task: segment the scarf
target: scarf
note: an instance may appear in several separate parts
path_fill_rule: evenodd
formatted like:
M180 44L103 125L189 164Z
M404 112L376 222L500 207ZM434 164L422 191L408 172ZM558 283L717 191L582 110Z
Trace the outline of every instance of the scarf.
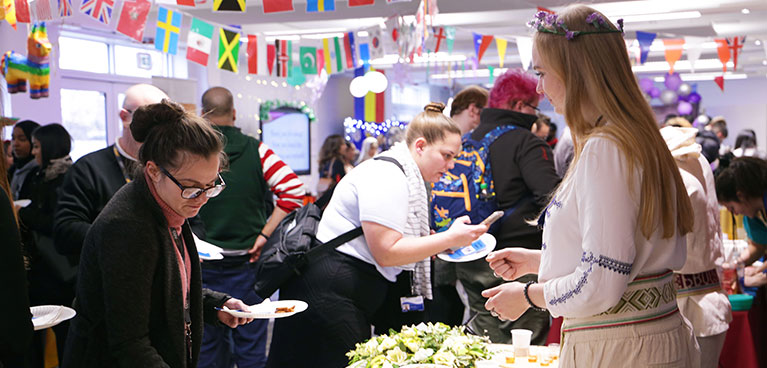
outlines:
M424 180L416 163L407 145L403 143L396 143L391 149L381 154L395 159L402 165L407 181L409 194L407 222L404 229L404 236L411 237L421 237L430 235L429 221L428 198ZM429 299L433 299L431 284L431 260L427 258L412 264L402 266L403 269L414 270L411 288L413 293Z
M66 154L66 156L55 159L51 159L46 167L43 171L44 173L44 181L49 181L54 179L60 175L64 174L73 164L70 156Z

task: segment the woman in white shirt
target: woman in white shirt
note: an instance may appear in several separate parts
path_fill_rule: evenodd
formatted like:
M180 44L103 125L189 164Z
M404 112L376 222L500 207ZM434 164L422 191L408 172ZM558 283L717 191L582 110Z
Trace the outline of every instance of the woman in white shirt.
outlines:
M371 336L371 319L382 307L386 292L403 270L413 271L412 292L430 300L429 257L452 247L468 245L488 230L486 225L470 225L468 216L460 217L446 232L430 235L427 191L424 182L435 182L454 165L454 158L461 148L460 130L452 120L442 114L443 103L431 103L408 124L405 143L398 143L379 156L389 158L367 160L344 177L338 184L319 224L316 239L325 242L360 226L364 234L340 246L315 263L309 265L300 277L294 278L280 289L280 299L302 299L310 305L306 311L291 317L276 320L267 367L343 367L347 365L346 353ZM396 163L386 161L393 158Z
M564 316L560 367L638 367L642 366L697 367L699 352L689 327L678 312L672 271L684 265L686 254L684 235L692 229L693 215L689 199L676 165L657 128L653 113L643 97L633 74L620 27L616 27L602 14L587 6L575 5L556 15L539 13L530 24L535 29L533 57L534 68L539 75L538 91L546 94L556 111L564 116L572 133L576 153L562 183L541 215L538 223L545 226L541 251L507 248L486 257L496 274L509 281L529 273L539 273L539 284L506 283L483 293L489 299L485 307L502 318L515 319L529 308L545 308L555 317Z

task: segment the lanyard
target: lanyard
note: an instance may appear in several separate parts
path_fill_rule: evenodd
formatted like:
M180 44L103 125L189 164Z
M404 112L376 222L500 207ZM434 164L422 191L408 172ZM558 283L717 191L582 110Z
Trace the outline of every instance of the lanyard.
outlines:
M131 179L127 172L126 168L123 161L124 159L119 153L116 147L116 145L113 145L113 152L115 156L117 162L120 168L126 182L126 183L130 183Z
M190 286L191 282L189 275L187 275L186 266L186 260L184 248L184 244L175 228L170 229L173 241L178 249L181 259L182 277L187 280L182 280L182 287L185 282L187 286L186 296L183 305L185 336L187 355L190 362L192 358L192 342L191 319L189 300L189 293L192 291Z

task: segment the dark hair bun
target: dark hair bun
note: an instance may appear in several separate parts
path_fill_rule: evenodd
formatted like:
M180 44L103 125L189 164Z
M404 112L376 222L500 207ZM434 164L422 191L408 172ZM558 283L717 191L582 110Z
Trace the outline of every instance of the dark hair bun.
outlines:
M446 105L444 103L438 102L431 102L424 107L424 111L428 112L432 112L441 113L444 111Z
M140 107L133 113L133 117L130 126L130 130L133 137L138 143L143 143L152 131L158 127L167 124L175 124L179 122L186 113L183 107L179 104L164 98L161 103L146 105Z

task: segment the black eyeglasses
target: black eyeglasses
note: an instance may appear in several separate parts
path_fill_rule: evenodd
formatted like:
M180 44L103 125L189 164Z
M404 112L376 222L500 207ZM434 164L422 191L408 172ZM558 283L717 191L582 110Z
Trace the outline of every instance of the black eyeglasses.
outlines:
M537 112L540 112L540 110L537 106L533 106L533 105L527 102L524 102L523 100L523 104L533 109Z
M217 196L227 187L222 177L218 173L218 178L220 183L208 188L204 188L192 187L184 186L165 169L158 166L162 173L168 177L172 181L181 189L181 197L185 199L193 199L198 197L204 192L208 198L212 198Z

